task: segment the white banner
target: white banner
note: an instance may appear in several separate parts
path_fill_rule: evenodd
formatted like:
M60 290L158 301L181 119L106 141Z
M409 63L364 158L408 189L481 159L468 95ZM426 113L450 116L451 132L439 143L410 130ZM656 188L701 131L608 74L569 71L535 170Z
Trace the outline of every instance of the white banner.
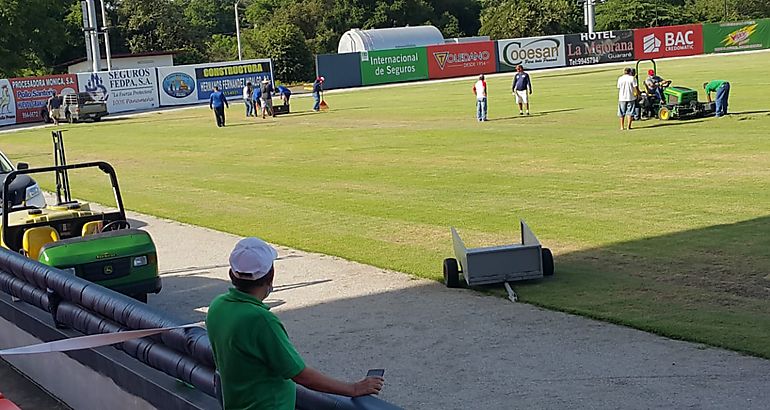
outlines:
M256 59L230 62L212 63L181 66L159 67L157 71L160 90L160 102L162 106L191 104L208 102L214 86L219 86L228 100L235 100L242 99L242 89L246 82L257 84L266 79L273 82L271 59Z
M536 69L545 68L562 67L566 65L566 56L564 35L554 35L556 36L537 37L533 37L498 41L498 46L501 72L508 71L513 71L518 64L522 65L526 69Z
M0 126L5 125L16 124L16 105L13 91L11 85L7 79L0 79Z
M162 106L192 104L199 102L196 90L195 70L194 66L173 66L171 67L160 67L157 69L160 86L160 102Z
M140 68L94 73L78 73L79 92L88 92L95 100L107 102L108 113L113 113L151 109L160 106L157 76L154 68Z
M110 333L90 335L42 343L9 349L0 350L0 356L47 353L54 352L62 352L100 347L115 344L172 330L195 327L200 327L200 323L172 327L162 328L157 328Z

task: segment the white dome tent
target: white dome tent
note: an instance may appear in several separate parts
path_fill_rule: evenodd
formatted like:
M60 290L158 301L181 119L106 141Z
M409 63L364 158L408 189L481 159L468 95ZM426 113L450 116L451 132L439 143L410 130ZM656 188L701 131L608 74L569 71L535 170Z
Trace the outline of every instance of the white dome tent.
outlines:
M426 26L402 27L366 30L352 29L344 33L341 38L338 47L338 53L345 53L389 49L424 46L440 44L444 44L444 38L440 31L434 26L428 25Z

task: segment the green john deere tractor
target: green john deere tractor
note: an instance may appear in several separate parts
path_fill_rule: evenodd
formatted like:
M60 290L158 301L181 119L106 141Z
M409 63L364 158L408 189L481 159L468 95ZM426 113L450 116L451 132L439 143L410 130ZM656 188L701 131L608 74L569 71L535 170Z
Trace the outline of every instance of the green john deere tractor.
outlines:
M652 69L657 73L656 61L650 60L638 60L636 63L636 79L641 91L639 103L640 109L640 119L644 119L657 118L661 120L680 119L690 119L711 116L715 114L715 104L712 102L698 102L698 90L680 86L663 86L662 94L663 98L662 101L657 94L649 89L644 83L639 81L640 64L646 61L649 61L652 65ZM665 84L671 83L668 80Z
M55 166L49 167L17 170L8 174L3 184L2 222L1 233L2 246L48 265L56 267L88 280L128 295L145 303L148 293L158 293L161 289L161 280L158 274L157 253L153 240L146 231L131 228L126 216L115 171L110 164L100 161L67 165L61 131L53 131ZM70 192L69 170L95 168L108 176L116 199L117 210L99 210L87 203L72 200ZM55 204L41 208L27 205L14 200L14 193L10 186L17 177L28 174L40 174L55 173L57 191Z

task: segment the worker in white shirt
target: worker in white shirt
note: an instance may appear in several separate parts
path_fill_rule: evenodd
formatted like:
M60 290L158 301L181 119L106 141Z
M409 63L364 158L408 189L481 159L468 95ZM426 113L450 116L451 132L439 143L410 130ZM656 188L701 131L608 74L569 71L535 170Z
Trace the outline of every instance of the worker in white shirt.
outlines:
M473 87L473 91L476 97L477 103L477 119L479 122L483 121L487 121L487 85L485 81L485 77L483 74L479 76L479 80L475 83Z

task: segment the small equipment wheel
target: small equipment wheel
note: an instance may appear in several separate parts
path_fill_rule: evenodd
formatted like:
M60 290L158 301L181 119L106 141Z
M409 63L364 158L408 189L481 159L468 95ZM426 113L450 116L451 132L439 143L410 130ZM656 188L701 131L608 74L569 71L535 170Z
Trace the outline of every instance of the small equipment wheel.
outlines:
M459 270L457 260L453 258L448 258L444 260L443 266L443 270L444 282L447 288L457 288L460 286L459 279Z
M666 121L671 119L672 117L671 112L669 108L665 106L661 106L658 112L658 118L661 120Z
M554 262L552 252L547 248L542 248L541 253L542 257L543 271L543 276L552 276L554 273Z

